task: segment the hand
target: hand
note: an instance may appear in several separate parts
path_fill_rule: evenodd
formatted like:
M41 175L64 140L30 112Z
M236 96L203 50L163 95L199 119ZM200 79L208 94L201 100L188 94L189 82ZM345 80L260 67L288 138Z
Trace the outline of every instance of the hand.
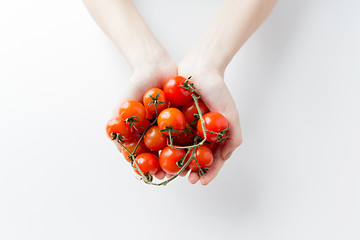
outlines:
M223 71L209 66L198 66L200 65L186 60L179 65L178 74L185 77L192 76L191 81L195 86L195 88L200 90L201 98L211 111L218 112L226 117L230 125L229 136L224 142L220 142L220 144L216 149L214 153L214 160L207 174L201 178L201 180L195 171L190 173L188 179L190 183L195 184L199 179L202 185L206 185L212 181L217 175L224 163L231 155L234 150L241 144L242 140L239 116L235 103L223 79Z
M118 115L118 110L121 104L127 100L134 100L142 102L142 98L144 93L149 89L155 87L162 88L167 79L177 75L177 66L170 58L164 57L159 60L159 59L145 63L135 67L133 75L128 83L126 87L121 90L120 99L118 100L118 104L114 110L114 116ZM164 178L166 174L161 170L154 176L159 179L160 180ZM120 144L114 141L119 150L121 149Z

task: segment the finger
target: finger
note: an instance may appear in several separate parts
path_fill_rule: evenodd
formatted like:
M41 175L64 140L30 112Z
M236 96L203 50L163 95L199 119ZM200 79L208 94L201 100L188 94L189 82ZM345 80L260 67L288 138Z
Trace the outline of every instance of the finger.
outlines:
M167 173L166 173L166 177L169 178L170 178L174 175Z
M186 175L188 171L189 170L184 169L179 175L182 177L186 176Z
M219 146L218 150L214 152L214 160L210 167L208 172L200 179L200 181L202 185L206 185L210 183L217 175L222 167L224 165L225 161L221 156L221 152L220 150L222 146L221 146ZM221 145L225 144L223 143L221 143Z
M225 141L225 143L222 148L222 152L221 157L225 160L229 159L232 154L235 150L237 148L241 145L242 141L242 136L241 132L240 121L238 115L237 117L236 115L234 119L229 118L228 121L229 121L230 129L228 137Z
M195 184L200 178L197 173L198 172L194 172L192 171L189 175L188 180L191 184Z
M164 171L160 170L155 174L155 176L156 178L160 180L161 180L165 177L166 173Z

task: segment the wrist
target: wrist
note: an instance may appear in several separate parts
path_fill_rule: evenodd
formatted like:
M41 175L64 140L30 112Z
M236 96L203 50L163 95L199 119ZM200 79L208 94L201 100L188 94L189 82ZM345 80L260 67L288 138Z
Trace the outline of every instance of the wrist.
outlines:
M171 70L176 72L177 67L176 65L169 55L165 54L163 55L154 55L146 57L140 57L132 67L134 73L143 72L149 72L147 73L156 72L167 72Z
M183 60L179 66L185 67L190 67L195 70L201 72L211 72L223 75L228 64L228 61L223 57L219 54L213 51L204 49L197 48L190 51Z
M185 73L189 75L189 76L183 76L186 77L192 76L194 77L201 76L209 74L223 76L227 65L223 61L215 59L208 53L201 53L197 51L190 51L179 65L179 72Z
M130 65L134 71L138 69L147 68L150 66L155 66L159 65L160 66L168 64L169 62L173 62L171 58L167 52L160 44L154 43L144 43L142 47L137 46L127 59Z

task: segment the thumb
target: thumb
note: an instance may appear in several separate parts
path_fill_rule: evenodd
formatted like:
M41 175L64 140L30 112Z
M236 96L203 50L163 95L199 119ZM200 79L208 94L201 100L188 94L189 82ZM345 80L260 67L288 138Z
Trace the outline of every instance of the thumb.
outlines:
M230 126L229 136L226 140L225 143L222 148L222 158L225 160L229 159L232 154L236 148L238 148L242 143L242 137L240 125L240 121L239 120L235 120Z

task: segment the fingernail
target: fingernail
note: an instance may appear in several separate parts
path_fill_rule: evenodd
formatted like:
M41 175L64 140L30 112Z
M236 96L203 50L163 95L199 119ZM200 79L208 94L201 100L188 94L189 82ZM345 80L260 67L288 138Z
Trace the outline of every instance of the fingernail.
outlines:
M231 152L226 155L224 160L228 160L231 156L233 152Z

